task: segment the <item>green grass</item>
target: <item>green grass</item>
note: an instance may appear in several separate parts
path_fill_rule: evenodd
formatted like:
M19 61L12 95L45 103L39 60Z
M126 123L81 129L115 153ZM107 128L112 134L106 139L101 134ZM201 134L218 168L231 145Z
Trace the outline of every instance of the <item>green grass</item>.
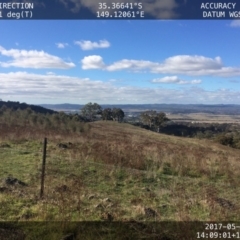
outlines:
M42 239L43 231L47 232L48 239L58 239L68 232L74 232L79 240L82 235L82 229L76 229L70 223L77 221L83 221L108 222L105 214L110 214L114 222L139 221L145 223L151 222L178 221L239 221L240 211L238 205L240 199L239 158L240 151L209 142L204 143L199 140L177 138L154 133L125 124L109 123L100 122L92 124L89 134L72 138L68 136L49 136L48 141L44 198L39 199L42 155L42 139L21 140L21 138L13 140L4 138L0 144L0 179L12 176L28 184L26 187L22 186L8 187L0 193L0 221L42 222L47 221L59 221L66 224L66 229L60 228L56 234L50 230L39 230L36 234L35 239ZM101 227L103 239L112 239L120 233L124 236L133 234L133 238L137 239L135 230L124 230L120 226L104 232L104 227ZM57 143L70 141L74 144L67 149L58 149ZM158 215L149 218L144 211L144 207L153 209ZM221 205L217 199L223 199L230 202L235 208ZM91 234L97 229L93 229L85 239L93 239ZM33 230L25 226L25 230L33 233ZM141 232L136 234L151 234Z

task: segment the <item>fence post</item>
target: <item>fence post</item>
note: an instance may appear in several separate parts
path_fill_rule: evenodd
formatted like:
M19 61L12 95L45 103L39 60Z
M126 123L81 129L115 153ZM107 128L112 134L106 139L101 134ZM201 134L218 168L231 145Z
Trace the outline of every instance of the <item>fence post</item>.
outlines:
M41 180L41 185L40 194L40 198L43 198L44 190L44 182L45 172L46 156L47 140L47 138L44 138L43 149L43 154L42 165Z

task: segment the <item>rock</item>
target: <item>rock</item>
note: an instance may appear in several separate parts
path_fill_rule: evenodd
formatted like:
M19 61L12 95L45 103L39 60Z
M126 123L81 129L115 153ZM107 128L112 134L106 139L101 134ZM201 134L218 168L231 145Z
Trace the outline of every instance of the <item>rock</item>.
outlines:
M10 177L7 177L4 181L5 184L10 185L16 185L27 186L27 184L21 181L16 178L12 177L8 176Z

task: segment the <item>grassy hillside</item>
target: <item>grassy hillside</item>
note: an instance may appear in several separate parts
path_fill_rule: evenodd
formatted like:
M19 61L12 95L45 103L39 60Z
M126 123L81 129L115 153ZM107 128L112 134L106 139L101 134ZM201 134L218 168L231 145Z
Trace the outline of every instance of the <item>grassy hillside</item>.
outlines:
M29 222L44 221L59 221L66 223L77 221L88 221L103 222L132 223L127 226L113 226L110 231L104 231L104 226L91 226L91 231L85 231L84 239L95 239L97 233L100 239L137 239L141 236L150 239L160 239L167 236L171 239L184 239L181 232L173 229L149 229L147 224L170 221L239 221L240 211L239 207L240 193L239 185L240 165L240 150L230 148L205 140L175 137L156 133L127 124L121 123L100 121L84 124L82 132L50 131L39 130L22 126L8 126L1 124L2 133L0 137L0 178L3 182L0 186L0 221L25 221ZM59 239L66 233L74 233L76 239L83 239L83 228L71 225L66 225L57 231L47 229L43 238L41 230L35 231L35 239ZM46 172L44 198L39 199L42 152L42 144L44 135L48 138ZM23 229L16 230L28 235L33 234L34 227L27 226ZM16 178L19 182L9 184L9 180ZM189 228L189 234L196 234L196 230Z

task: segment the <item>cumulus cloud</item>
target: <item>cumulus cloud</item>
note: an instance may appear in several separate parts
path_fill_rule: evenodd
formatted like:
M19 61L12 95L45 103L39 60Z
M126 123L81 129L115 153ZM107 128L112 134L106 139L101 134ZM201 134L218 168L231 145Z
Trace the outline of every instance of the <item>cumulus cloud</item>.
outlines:
M113 63L109 65L102 64L98 64L98 68L94 63L92 69L100 69L110 71L128 70L131 71L148 71L152 73L165 74L181 74L193 76L202 76L206 75L215 76L225 77L238 76L240 75L240 67L226 67L224 66L220 57L210 58L202 56L194 55L177 55L166 59L161 63L142 60L138 60L124 59ZM102 57L97 55L93 56L84 57L91 60L97 59L103 63ZM88 66L88 68L84 68L84 64L82 69L91 69L91 65ZM84 61L81 62L84 63Z
M123 59L123 60L116 62L108 66L106 66L106 70L111 71L125 70L129 70L138 71L146 69L150 69L157 66L157 63L154 63L150 61L137 60L133 60Z
M106 40L101 40L98 42L93 42L84 40L82 41L75 41L75 44L80 46L82 50L90 50L98 48L106 48L110 47L110 43Z
M192 80L190 81L182 80L176 76L167 76L162 78L156 79L154 79L150 82L155 83L159 83L174 84L200 84L201 82L201 80Z
M234 91L227 89L221 89L213 91L208 91L195 85L182 89L171 89L160 87L153 88L147 87L124 86L120 87L114 85L114 82L105 82L96 80L92 80L88 78L71 77L62 75L58 75L36 74L24 72L11 72L9 73L0 73L0 94L1 98L14 100L25 99L29 99L29 103L34 99L38 99L39 103L51 101L60 102L73 102L81 104L84 104L91 101L97 102L101 104L105 103L118 104L136 103L140 104L147 103L203 103L207 104L224 103L224 104L231 103L240 104L240 91Z
M31 50L23 50L13 49L7 50L1 46L0 47L0 54L4 56L10 57L14 60L6 62L0 62L0 66L3 67L10 67L29 68L33 68L37 69L46 68L67 69L74 67L75 67L75 64L71 62L66 62L57 56L51 55L43 51Z
M163 63L159 63L155 62L139 60L130 60L126 59L116 62L106 68L110 71L122 70L120 69L141 70L148 69L152 72L159 73L180 73L191 74L200 72L200 75L202 75L201 72L204 71L218 70L222 68L221 58L217 57L213 59L201 56L177 55L179 56L174 56L166 59Z
M57 47L62 49L68 46L68 43L56 43L56 45Z
M82 69L104 69L105 67L105 65L101 56L95 55L91 55L93 56L88 56L83 58L81 62L82 62Z
M233 20L230 24L231 27L240 27L240 20Z

